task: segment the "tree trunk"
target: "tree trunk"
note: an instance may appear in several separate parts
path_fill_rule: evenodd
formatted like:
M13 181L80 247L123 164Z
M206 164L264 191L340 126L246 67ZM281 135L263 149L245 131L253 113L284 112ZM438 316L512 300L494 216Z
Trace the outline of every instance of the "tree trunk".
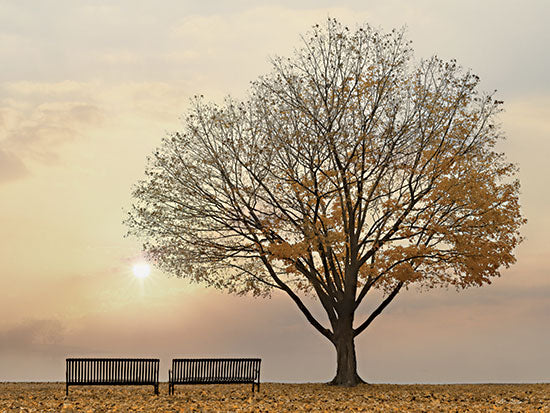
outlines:
M332 381L328 384L342 386L351 387L361 383L365 383L359 376L357 372L357 367L355 347L353 331L351 323L342 323L343 320L340 320L340 325L334 337L333 343L336 349L337 357L337 368L336 375Z

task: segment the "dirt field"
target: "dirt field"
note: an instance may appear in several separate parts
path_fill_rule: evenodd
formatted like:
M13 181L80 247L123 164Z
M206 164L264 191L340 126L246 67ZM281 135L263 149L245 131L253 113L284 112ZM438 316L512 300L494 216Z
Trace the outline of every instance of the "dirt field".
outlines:
M364 385L350 389L333 387L321 384L284 384L270 383L262 384L260 393L253 394L249 385L177 386L175 396L168 396L167 384L162 384L160 396L153 395L153 386L127 387L71 387L69 396L65 397L65 387L63 383L0 383L0 412L205 412L384 412L399 411L422 412L480 412L493 411L516 412L550 412L550 384L470 385Z

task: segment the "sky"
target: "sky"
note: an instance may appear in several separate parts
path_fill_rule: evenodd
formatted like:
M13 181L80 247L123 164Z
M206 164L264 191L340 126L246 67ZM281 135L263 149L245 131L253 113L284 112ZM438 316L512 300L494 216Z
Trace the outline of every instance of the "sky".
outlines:
M405 26L418 59L435 55L452 60L480 75L482 90L497 90L497 98L505 102L500 121L508 139L498 146L520 169L522 211L529 222L521 230L526 239L516 251L517 262L489 286L465 290L404 291L356 341L359 374L370 383L550 382L550 244L549 193L550 161L550 55L549 2L544 0L377 1L351 0L202 1L0 0L0 319L0 381L64 381L66 356L146 356L161 358L161 380L165 380L172 357L229 356L262 357L262 381L293 382L327 382L335 375L335 353L331 344L311 327L288 297L275 293L271 299L233 296L166 275L154 268L146 280L133 277L132 266L141 260L139 240L125 237L124 217L131 204L131 187L144 176L145 161L168 131L178 130L192 95L203 94L207 100L220 101L227 95L245 97L249 82L270 71L270 56L290 56L310 27L333 16L351 28L365 22L385 32ZM357 318L367 314L368 302Z

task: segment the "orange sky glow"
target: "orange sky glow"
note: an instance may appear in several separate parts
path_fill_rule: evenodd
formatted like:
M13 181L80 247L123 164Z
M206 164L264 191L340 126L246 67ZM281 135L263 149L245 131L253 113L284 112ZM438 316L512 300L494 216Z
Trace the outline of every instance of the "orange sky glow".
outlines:
M522 231L526 239L516 252L518 262L487 287L459 292L452 290L404 291L357 340L358 371L366 381L376 383L537 382L550 381L550 249L549 186L550 168L550 55L545 51L550 43L550 4L546 1L406 1L366 2L358 0L330 1L163 1L93 1L23 2L11 0L0 2L0 273L0 381L63 381L66 356L160 356L162 380L166 380L169 361L175 356L227 356L262 357L262 380L285 382L328 382L335 373L335 354L331 344L310 326L288 297L275 293L270 300L231 296L165 275L153 267L147 277L136 277L132 268L142 260L139 240L125 237L124 217L131 204L131 188L143 175L145 160L168 131L176 130L192 96L201 93L209 100L220 101L225 95L244 96L250 81L269 70L269 56L290 55L307 29L331 15L351 27L366 22L385 31L406 25L417 59L435 54L445 59L457 58L458 63L480 75L482 90L496 90L506 109L500 118L507 140L498 147L520 167L522 209L528 223ZM357 317L367 314L369 302Z

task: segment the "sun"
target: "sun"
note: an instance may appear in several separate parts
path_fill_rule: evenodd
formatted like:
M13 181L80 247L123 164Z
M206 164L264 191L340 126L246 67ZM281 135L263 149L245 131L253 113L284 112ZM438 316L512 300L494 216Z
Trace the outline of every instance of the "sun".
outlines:
M141 262L143 263L138 263L134 264L132 270L135 277L140 279L144 279L148 277L150 273L150 268L149 264L145 263Z

